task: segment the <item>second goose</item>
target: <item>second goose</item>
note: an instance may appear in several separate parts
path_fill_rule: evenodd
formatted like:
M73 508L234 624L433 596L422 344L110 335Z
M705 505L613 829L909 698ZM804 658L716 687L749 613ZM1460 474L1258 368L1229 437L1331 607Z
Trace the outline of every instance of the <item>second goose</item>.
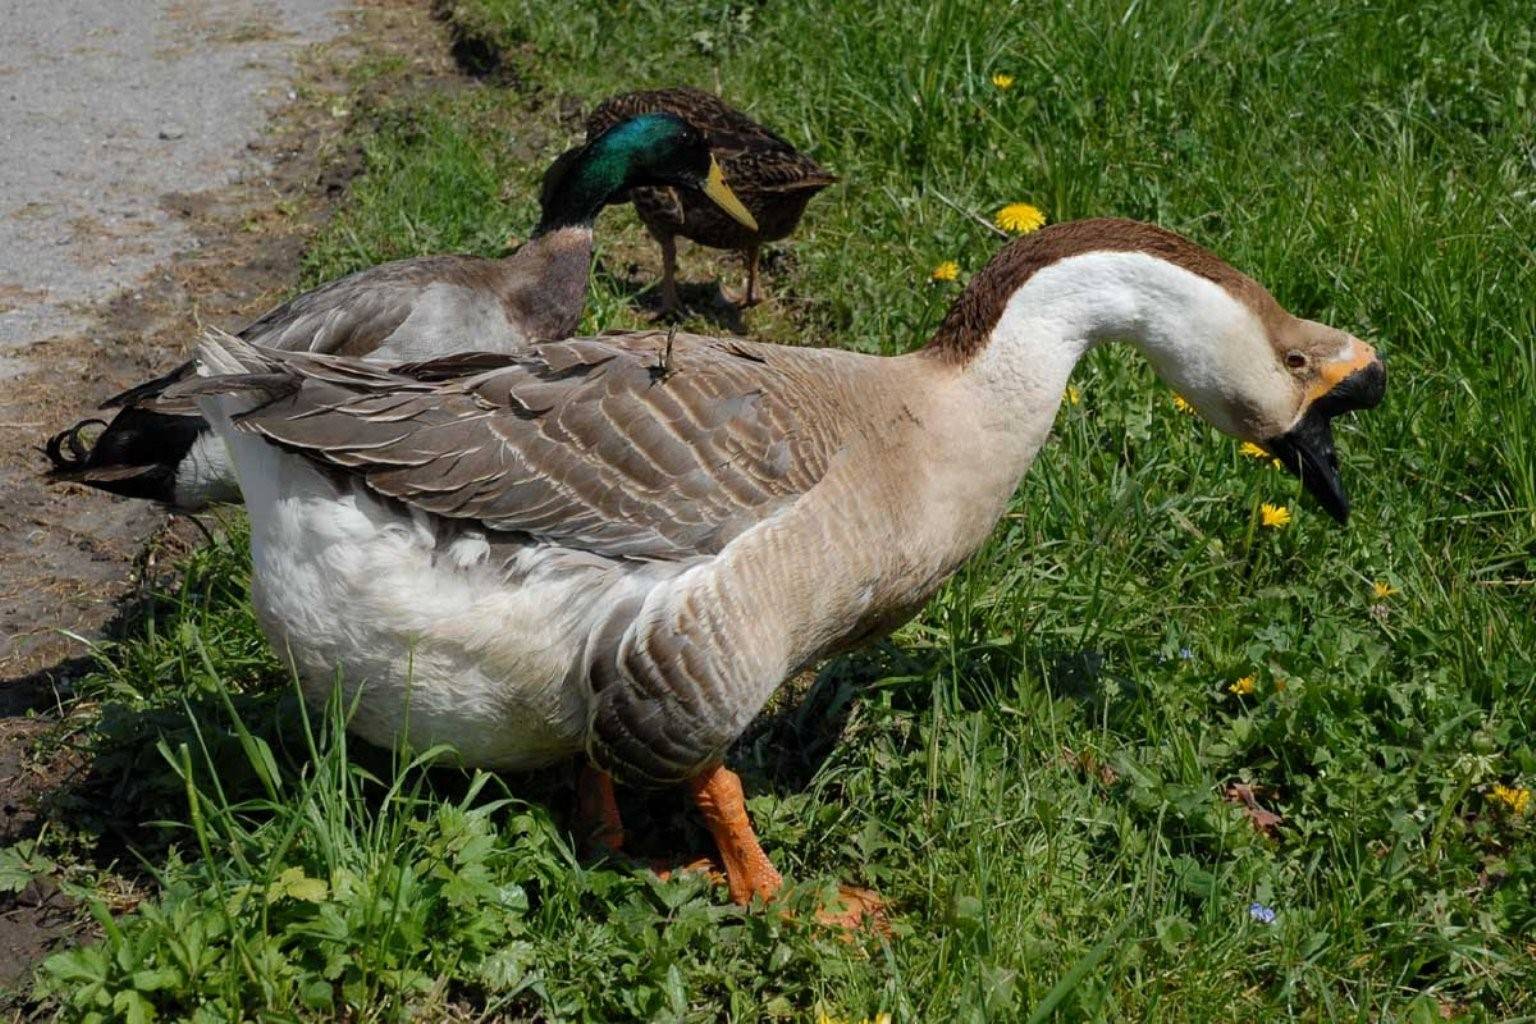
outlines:
M403 361L467 350L516 352L537 341L564 338L577 329L585 304L593 245L593 224L604 206L624 200L631 188L662 185L680 190L752 230L756 222L730 189L701 132L672 113L650 112L615 120L588 142L559 156L543 177L540 221L527 244L502 260L455 254L410 258L366 269L309 291L267 312L240 333L245 340L268 347ZM81 433L102 422L92 418L54 436L47 445L52 480L77 482L128 497L154 499L183 511L195 511L213 502L238 500L239 494L226 454L200 417L161 403L153 410L147 403L190 372L190 363L106 401L102 407L122 409L89 446Z

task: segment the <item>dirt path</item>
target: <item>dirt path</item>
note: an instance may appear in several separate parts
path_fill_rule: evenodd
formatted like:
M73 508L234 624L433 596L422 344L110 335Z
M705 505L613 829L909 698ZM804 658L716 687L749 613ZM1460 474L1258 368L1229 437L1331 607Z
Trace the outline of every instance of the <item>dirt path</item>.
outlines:
M85 305L140 286L141 279L196 243L195 233L159 200L166 192L197 192L263 177L271 171L271 159L247 145L261 139L271 113L284 102L302 48L335 36L345 0L116 0L109 4L69 0L43 4L7 2L0 44L0 147L7 155L0 168L0 293L7 307L0 315L0 375L23 370L28 348L41 338L85 332L93 323Z
M56 630L93 634L111 617L138 555L163 518L147 506L77 490L46 489L38 482L35 445L126 383L169 365L184 351L199 319L230 325L292 284L297 245L280 231L232 233L294 188L293 146L270 136L268 125L292 102L301 56L345 29L347 0L125 0L34 4L6 1L0 47L0 290L0 680L26 675L83 649ZM33 697L0 692L0 709Z
M340 196L357 163L344 138L351 95L347 71L370 59L393 68L372 87L389 91L453 77L446 41L425 0L132 0L29 5L0 0L7 26L0 47L0 280L0 848L38 833L37 800L86 768L68 745L40 759L33 742L48 731L88 648L61 630L88 638L110 631L144 578L201 535L142 504L75 487L45 488L39 475L46 462L34 446L115 391L180 361L201 322L236 329L294 288L306 239ZM91 927L82 912L43 879L19 894L0 893L0 1019L9 1005L3 992L62 939Z

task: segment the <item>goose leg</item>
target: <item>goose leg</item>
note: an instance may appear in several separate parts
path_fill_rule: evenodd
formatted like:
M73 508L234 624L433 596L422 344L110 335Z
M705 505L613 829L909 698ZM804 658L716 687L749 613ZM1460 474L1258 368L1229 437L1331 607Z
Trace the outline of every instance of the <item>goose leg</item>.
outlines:
M605 848L610 852L617 853L623 846L624 832L616 800L611 776L589 764L583 764L577 786L577 805L578 839L582 842Z
M689 781L692 795L717 845L732 899L739 904L748 904L755 894L769 901L782 886L782 878L760 846L747 814L741 782L738 776L721 765L715 765Z
M663 268L662 293L663 306L662 310L663 314L670 314L678 308L679 300L675 279L676 267L676 245L674 236L667 235L658 239L662 250Z

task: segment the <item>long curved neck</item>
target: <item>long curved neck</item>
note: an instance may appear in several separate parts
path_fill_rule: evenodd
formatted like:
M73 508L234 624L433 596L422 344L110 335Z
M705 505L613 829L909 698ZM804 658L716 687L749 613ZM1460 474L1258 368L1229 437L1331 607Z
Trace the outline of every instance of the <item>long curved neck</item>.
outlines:
M562 228L575 227L591 227L604 206L608 204L622 188L624 183L625 165L615 154L589 146L573 150L559 157L547 172L541 197L541 218L534 232L535 238Z
M1089 348L1105 340L1127 340L1145 354L1161 377L1186 396L1219 392L1231 371L1232 355L1227 341L1253 331L1252 312L1221 285L1164 259L1137 251L1095 251L1069 257L1035 271L1011 293L990 331L958 369L963 387L976 406L980 424L1010 492L1033 460L1048 435L1074 367Z
M509 320L515 325L525 340L554 340L568 337L578 329L585 306L593 249L593 232L590 224L555 228L537 235L500 262L498 291Z

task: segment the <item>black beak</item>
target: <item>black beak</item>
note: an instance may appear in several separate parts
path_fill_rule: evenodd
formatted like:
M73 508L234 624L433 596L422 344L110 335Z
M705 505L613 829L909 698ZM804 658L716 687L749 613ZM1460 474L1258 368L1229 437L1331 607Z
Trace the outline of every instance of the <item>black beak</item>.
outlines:
M1379 359L1355 371L1313 402L1298 423L1287 433L1265 441L1263 446L1301 481L1306 490L1313 495L1327 512L1341 524L1347 523L1350 508L1340 475L1331 423L1332 419L1344 413L1373 407L1381 401L1385 393L1386 375L1384 364Z

